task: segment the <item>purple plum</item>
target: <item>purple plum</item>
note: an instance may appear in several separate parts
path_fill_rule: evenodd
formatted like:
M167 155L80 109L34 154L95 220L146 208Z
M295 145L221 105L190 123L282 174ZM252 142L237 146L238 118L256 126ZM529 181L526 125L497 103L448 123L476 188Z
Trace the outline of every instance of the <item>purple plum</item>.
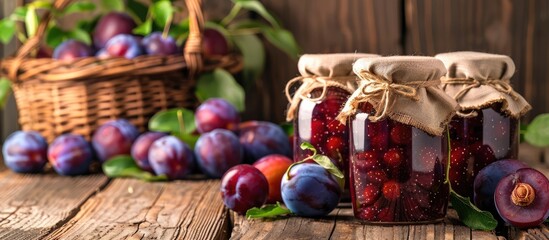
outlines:
M143 51L140 44L140 41L133 36L128 34L119 34L110 39L106 44L105 48L109 56L118 57L124 57L128 59L132 59L143 54Z
M56 47L53 53L53 58L60 60L73 60L78 58L85 57L93 56L93 50L89 46L82 42L70 39L70 40L65 41Z
M136 139L131 148L131 155L132 157L140 168L146 171L153 172L152 168L149 161L149 155L148 157L150 147L154 141L160 138L169 135L161 132L147 132L142 134Z
M125 13L115 12L111 12L101 17L96 26L93 33L93 41L96 49L104 48L107 42L108 41L115 36L121 34L131 34L136 25L132 18Z
M44 166L47 162L47 152L48 146L46 141L38 132L32 131L17 131L8 136L8 137L4 143L2 150L5 164L9 168L15 172L22 173L34 173L41 172Z
M288 138L280 126L273 123L261 121L248 121L239 124L239 139L244 148L245 156L245 162L252 163L265 156L272 154L281 154L289 157L291 153L290 145L288 141Z
M242 215L246 214L246 211L254 207L261 207L267 199L269 188L268 182L264 175L256 168L247 164L240 164L229 169L222 178L221 183L221 196L226 207Z
M165 174L171 180L178 179L182 179L192 172L194 165L194 156L192 151L187 144L183 142L174 136L165 136L154 141L149 150L149 161L152 168L157 175Z
M56 138L49 147L48 152L48 159L56 172L61 175L80 175L88 172L93 158L92 150L88 142L81 135L65 134Z
M204 134L198 139L194 149L196 158L199 166L204 173L209 176L215 178L220 178L230 168L243 162L243 149L237 136L233 132L223 129L217 129Z
M203 39L202 43L203 49L203 53L205 57L218 57L226 55L229 53L229 47L228 42L225 36L219 31L215 29L209 28L205 28L203 34Z
M135 139L138 137L139 133L135 126L124 119L118 119L109 121L99 127L93 135L92 138L92 144L98 158L102 163L117 155L129 155L131 152L131 147Z
M170 36L163 37L161 32L154 32L144 38L141 43L147 55L159 55L164 56L176 54L179 50L175 40Z
M318 217L325 216L331 212L338 204L341 196L342 190L336 178L329 172L320 165L313 163L303 163L292 166L289 172L282 177L281 190L282 198L287 207L294 213L300 216L307 217Z
M220 98L213 98L207 100L200 105L197 109L195 115L195 122L197 129L198 133L206 133L218 128L227 129L232 131L236 131L239 123L240 123L240 118L238 112L235 107L225 100Z

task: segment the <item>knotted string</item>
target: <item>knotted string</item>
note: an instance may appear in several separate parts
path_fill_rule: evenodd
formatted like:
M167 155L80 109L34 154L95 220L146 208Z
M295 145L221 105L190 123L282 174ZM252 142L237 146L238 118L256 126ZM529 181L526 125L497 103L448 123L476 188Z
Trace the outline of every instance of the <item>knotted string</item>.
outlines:
M459 101L471 89L479 87L483 85L491 87L500 92L508 95L512 97L516 102L519 98L519 94L514 91L512 87L508 82L508 80L490 79L484 79L462 78L456 78L442 77L441 82L443 85L443 90L445 90L446 86L450 84L455 85L463 85L462 89L454 95L454 100ZM457 111L457 115L461 117L473 117L477 115L476 111L464 112L461 110Z
M356 76L323 77L317 76L300 76L292 79L287 82L285 89L285 93L287 98L290 103L287 113L286 121L292 121L294 118L300 102L305 99L314 102L318 101L322 101L326 96L328 87L333 86L338 87L347 91L350 93L354 91L347 83L356 81ZM309 97L310 92L322 86L322 92L318 97L314 98ZM290 92L293 85L299 82L301 83L301 85L292 97Z
M415 101L419 101L417 90L418 88L436 86L440 84L440 80L422 81L413 81L402 83L395 83L365 70L358 71L360 72L355 72L361 80L361 84L357 90L349 99L342 110L337 119L345 125L347 118L355 113L361 103L370 102L378 103L373 107L376 110L374 114L369 116L369 120L375 122L385 117L386 117L388 110L399 96L411 99Z

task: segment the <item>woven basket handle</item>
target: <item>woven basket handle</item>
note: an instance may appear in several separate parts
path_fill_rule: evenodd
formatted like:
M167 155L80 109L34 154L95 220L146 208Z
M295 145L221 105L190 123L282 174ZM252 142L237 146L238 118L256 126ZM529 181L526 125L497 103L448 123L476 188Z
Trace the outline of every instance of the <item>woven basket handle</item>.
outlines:
M192 80L203 68L202 49L202 32L204 23L204 19L201 6L202 0L185 0L189 13L189 35L184 48L184 56L189 72L189 76ZM17 79L17 74L19 67L25 58L29 56L33 51L38 49L45 33L52 16L51 12L47 11L43 16L39 24L35 35L30 38L20 47L15 56L14 61L9 70L8 73L9 78L13 80ZM55 0L53 6L56 9L64 9L73 0Z

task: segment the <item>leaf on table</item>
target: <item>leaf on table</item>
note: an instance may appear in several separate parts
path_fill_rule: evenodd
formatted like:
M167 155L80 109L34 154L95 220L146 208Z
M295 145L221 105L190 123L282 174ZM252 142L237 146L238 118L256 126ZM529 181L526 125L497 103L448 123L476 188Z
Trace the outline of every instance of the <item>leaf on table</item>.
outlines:
M0 79L0 109L2 109L4 107L10 92L11 88L11 84L9 80L7 78L3 77L1 78Z
M264 206L260 208L255 207L251 209L247 210L246 215L247 218L275 218L288 215L292 213L290 210L282 206L281 206L279 202L275 203L277 204L269 204Z
M193 111L183 108L176 108L157 112L149 121L149 130L153 131L175 133L191 134L196 130L196 126L194 120L195 117Z
M3 19L1 20L0 21L0 41L4 44L6 44L10 42L13 37L16 30L15 22L13 20L9 19Z
M267 40L275 46L285 52L289 56L293 59L297 59L301 51L296 41L291 32L287 30L278 28L267 28L263 29L263 33Z
M143 170L139 168L132 157L127 155L120 155L112 158L103 163L102 168L105 175L111 178L127 177L139 179L146 181L164 181L168 179L165 175L156 176L149 172Z
M204 101L211 98L222 98L234 105L237 110L241 112L245 109L245 93L243 88L239 85L231 74L225 70L220 68L218 68L213 71L201 74L197 82L196 91L197 96L200 101Z
M280 28L280 25L274 16L270 13L269 12L260 1L254 0L233 0L234 3L244 9L246 9L255 12L270 23L273 27L278 28Z
M246 34L241 35L232 35L232 39L233 41L240 51L243 57L243 75L244 81L246 88L253 85L254 81L259 78L262 74L264 69L265 63L265 50L263 45L260 39L256 35Z
M156 2L151 6L151 11L155 21L158 25L162 27L171 22L172 17L175 10L171 2L167 0L164 0Z
M525 131L524 136L525 141L535 146L542 147L549 146L549 114L545 113L547 114L542 114L535 117L532 121L527 127Z
M481 210L471 203L470 199L461 196L455 192L451 191L450 198L453 208L457 211L459 218L464 224L473 229L480 230L492 230L496 228L498 224L497 220L493 216L490 212Z

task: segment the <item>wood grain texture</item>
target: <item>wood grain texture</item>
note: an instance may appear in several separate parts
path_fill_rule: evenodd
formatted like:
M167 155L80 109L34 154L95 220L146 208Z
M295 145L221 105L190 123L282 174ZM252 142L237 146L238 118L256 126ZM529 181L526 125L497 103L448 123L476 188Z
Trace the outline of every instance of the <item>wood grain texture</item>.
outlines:
M31 175L17 174L7 170L0 174L0 239L40 239L47 234L62 225L77 214L84 202L107 184L109 179L102 175L92 175L76 177L67 177L59 176L53 173L47 174L37 174Z
M219 181L212 180L204 181L177 181L165 183L147 183L142 181L130 179L116 179L103 191L89 200L72 220L47 237L53 239L142 239L226 239L228 234L228 216L219 195Z
M300 1L288 0L262 0L266 7L280 19L281 23L293 33L304 53L326 53L349 52L360 52L386 54L402 54L401 39L401 0L393 0L378 1L370 0L340 0L336 1L324 0L304 0ZM267 66L264 79L258 83L260 89L248 93L253 102L249 107L249 117L277 122L282 122L285 118L285 112L288 102L283 92L287 81L298 75L297 62L291 59L283 53L267 44Z
M500 0L494 1L480 0L447 1L431 0L404 0L406 25L405 46L405 54L416 54L433 55L444 52L470 50L502 54L510 56L514 60L517 70L511 81L516 91L522 94L533 106L533 110L526 116L526 121L538 114L549 111L549 98L546 93L549 88L549 70L546 66L549 60L549 32L547 28L549 21L547 14L549 10L549 2L541 0Z

